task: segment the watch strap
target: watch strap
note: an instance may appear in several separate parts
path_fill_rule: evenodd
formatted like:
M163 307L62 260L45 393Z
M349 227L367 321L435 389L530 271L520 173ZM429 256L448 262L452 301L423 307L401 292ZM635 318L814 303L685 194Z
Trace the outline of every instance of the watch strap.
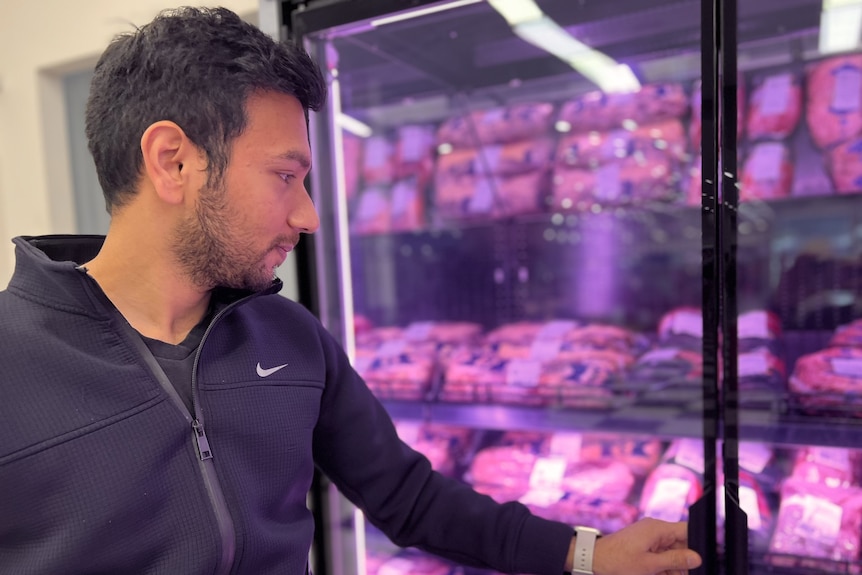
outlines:
M575 546L573 551L572 564L572 573L580 575L593 575L593 556L596 539L600 536L600 532L596 529L584 527L575 527Z

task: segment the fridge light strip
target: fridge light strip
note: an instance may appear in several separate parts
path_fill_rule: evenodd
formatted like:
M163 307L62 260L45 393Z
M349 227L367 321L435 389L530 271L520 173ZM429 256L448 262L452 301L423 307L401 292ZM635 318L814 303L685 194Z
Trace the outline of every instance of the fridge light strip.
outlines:
M341 122L334 119L341 117L340 83L336 70L332 70L330 94L331 109L333 120L330 124L333 149L333 163L335 167L335 210L337 247L337 255L341 272L341 280L339 288L342 311L344 348L352 364L355 356L354 309L352 296L353 292L350 255L348 213L347 209L345 163Z
M464 6L484 2L484 0L456 0L451 2L436 5L407 12L398 13L394 15L372 20L370 25L377 27L392 23L411 19Z

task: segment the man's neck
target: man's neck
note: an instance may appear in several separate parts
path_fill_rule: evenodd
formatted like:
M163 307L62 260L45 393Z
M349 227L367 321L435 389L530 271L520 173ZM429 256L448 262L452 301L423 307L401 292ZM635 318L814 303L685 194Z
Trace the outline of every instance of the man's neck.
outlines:
M188 279L180 276L175 266L150 255L166 252L132 249L109 235L100 253L84 266L89 274L100 286L102 290L133 328L146 337L174 344L182 342L188 334L203 318L207 312L211 295L210 291L192 285Z

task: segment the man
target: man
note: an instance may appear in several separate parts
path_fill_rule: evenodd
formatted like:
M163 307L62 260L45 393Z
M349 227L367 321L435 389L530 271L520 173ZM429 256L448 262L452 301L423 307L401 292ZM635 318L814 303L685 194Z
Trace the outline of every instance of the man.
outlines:
M17 267L8 289L1 293L0 412L0 573L304 574L314 525L304 502L316 464L397 544L419 547L466 564L512 572L556 575L572 567L573 527L536 518L518 503L501 505L433 472L427 460L399 441L389 418L353 370L332 337L302 307L279 296L274 271L303 234L316 231L319 219L302 182L312 166L306 114L323 106L326 89L319 70L299 48L279 45L228 11L187 9L163 13L151 23L112 42L97 65L87 112L87 135L112 221L107 237L15 238ZM685 525L648 520L597 540L591 567L598 575L680 573L700 562L685 546ZM587 573L591 548L584 533L577 551Z

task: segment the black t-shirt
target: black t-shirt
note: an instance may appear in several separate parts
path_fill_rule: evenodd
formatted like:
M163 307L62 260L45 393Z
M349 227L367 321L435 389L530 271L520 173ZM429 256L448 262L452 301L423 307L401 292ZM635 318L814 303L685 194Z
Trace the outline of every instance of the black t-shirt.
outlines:
M198 325L192 329L186 338L180 344L171 344L140 335L183 401L191 414L194 414L192 395L192 374L196 352L213 314L208 313Z

